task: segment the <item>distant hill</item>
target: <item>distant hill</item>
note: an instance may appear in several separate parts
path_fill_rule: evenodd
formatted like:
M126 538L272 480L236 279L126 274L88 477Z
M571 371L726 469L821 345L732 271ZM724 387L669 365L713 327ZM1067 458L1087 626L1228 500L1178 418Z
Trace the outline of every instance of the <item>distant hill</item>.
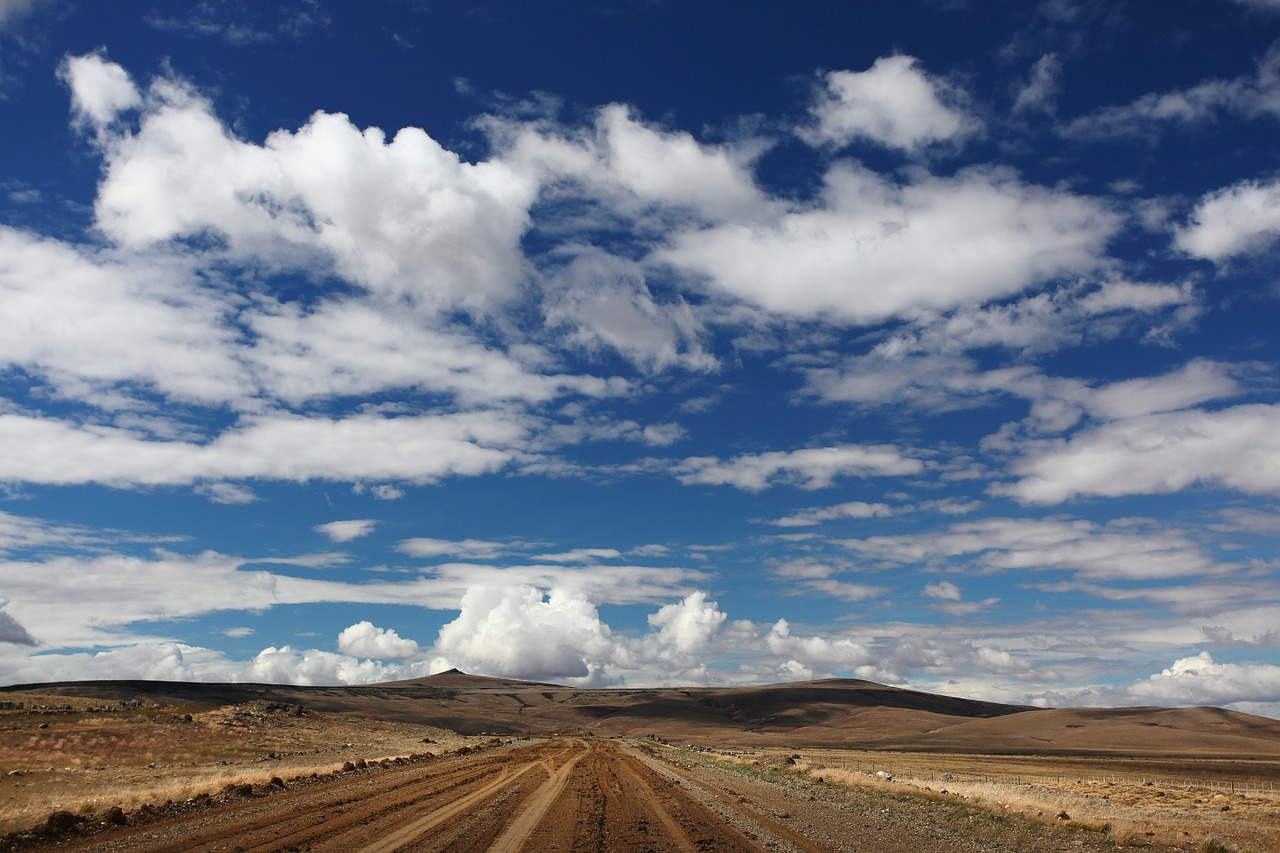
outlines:
M1280 759L1280 721L1213 708L1040 709L950 697L845 678L746 687L589 689L470 675L453 670L422 678L374 685L305 687L286 685L142 681L92 681L15 685L4 690L107 699L143 699L168 704L213 707L266 699L299 704L319 711L436 725L463 733L534 734L588 731L601 735L658 736L672 741L757 746L821 747L1003 754L1109 755L1179 755L1203 757Z

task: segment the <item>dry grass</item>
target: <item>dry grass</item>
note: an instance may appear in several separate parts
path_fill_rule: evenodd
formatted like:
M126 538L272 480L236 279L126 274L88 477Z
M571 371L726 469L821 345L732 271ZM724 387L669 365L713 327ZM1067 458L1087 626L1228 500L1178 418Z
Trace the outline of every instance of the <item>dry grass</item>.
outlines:
M807 757L790 763L783 752L771 751L741 755L716 755L718 760L744 765L779 766L829 784L871 788L897 794L908 792L919 796L955 799L999 813L1017 813L1050 823L1058 823L1108 835L1120 848L1158 845L1226 851L1280 850L1280 800L1272 796L1223 793L1184 785L1159 787L1147 781L1094 781L1057 777L1061 781L1049 784L1017 781L1028 768L1046 770L1043 762L1038 768L1029 759L1010 763L1012 770L1003 781L995 776L1000 761L983 761L984 779L958 779L958 768L974 769L970 756L914 755L907 762L914 770L905 772L895 766L887 779L868 769L843 768L839 751L824 750L821 758ZM881 756L880 768L891 768L899 756Z
M73 709L54 713L32 713L29 698L24 711L0 711L0 834L39 825L55 810L87 815L101 814L115 805L126 810L216 794L227 785L266 784L273 778L287 779L336 771L347 761L372 761L414 754L446 752L475 741L439 728L313 713L297 716L287 710L271 710L260 703L211 711L171 707L109 712L87 710L104 703L57 698L57 704L70 703ZM7 693L5 698L24 699Z

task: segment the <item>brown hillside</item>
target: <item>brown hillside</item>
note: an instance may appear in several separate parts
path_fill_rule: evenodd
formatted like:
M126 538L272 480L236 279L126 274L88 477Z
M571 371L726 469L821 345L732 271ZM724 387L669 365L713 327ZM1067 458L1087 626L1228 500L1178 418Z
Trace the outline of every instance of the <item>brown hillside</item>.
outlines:
M674 741L754 747L785 746L1005 754L1104 755L1166 755L1243 758L1280 758L1280 721L1211 708L1034 709L944 696L847 679L741 687L621 689L588 689L469 675L454 670L414 680L362 686L297 687L288 685L183 683L142 681L82 682L18 686L6 689L116 700L138 698L169 704L215 707L266 699L374 719L429 724L465 734L587 732L602 735L657 736Z

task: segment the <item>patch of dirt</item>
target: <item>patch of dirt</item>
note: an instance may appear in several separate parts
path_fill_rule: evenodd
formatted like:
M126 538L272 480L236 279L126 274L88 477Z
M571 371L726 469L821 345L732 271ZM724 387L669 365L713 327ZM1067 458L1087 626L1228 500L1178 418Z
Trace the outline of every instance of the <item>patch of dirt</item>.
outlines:
M390 762L294 783L225 791L204 805L144 810L124 816L124 825L90 824L64 819L46 832L9 840L8 849L170 853L235 849L246 851L447 851L451 853L528 850L619 851L876 851L915 853L924 850L984 851L1113 851L1114 842L1080 830L1043 826L965 806L810 783L779 769L752 775L687 760L690 755L603 739L564 737L490 748L464 755Z
M104 712L102 701L52 697L57 702L32 701L30 696L9 694L7 700L25 707L0 712L0 834L43 826L52 814L63 811L82 821L99 821L113 809L134 810L146 804L181 803L216 794L228 785L265 785L274 777L283 780L331 772L345 765L419 754L438 754L481 742L440 728L322 714L291 703L256 701L212 710L131 702ZM58 710L41 710L47 703Z

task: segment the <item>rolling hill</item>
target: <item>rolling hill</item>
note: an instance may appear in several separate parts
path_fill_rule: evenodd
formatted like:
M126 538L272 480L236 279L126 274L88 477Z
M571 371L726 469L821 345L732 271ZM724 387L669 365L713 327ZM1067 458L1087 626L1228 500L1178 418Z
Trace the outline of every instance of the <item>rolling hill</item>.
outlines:
M15 685L6 690L107 699L141 699L168 704L213 707L263 699L300 704L317 711L436 725L466 734L534 734L588 732L599 735L655 736L674 741L758 747L778 746L1004 754L1107 755L1175 755L1201 757L1280 759L1280 721L1214 708L1107 708L1038 709L951 697L845 678L743 687L589 689L470 675L453 670L419 679L363 686L302 686L141 681L94 681Z

